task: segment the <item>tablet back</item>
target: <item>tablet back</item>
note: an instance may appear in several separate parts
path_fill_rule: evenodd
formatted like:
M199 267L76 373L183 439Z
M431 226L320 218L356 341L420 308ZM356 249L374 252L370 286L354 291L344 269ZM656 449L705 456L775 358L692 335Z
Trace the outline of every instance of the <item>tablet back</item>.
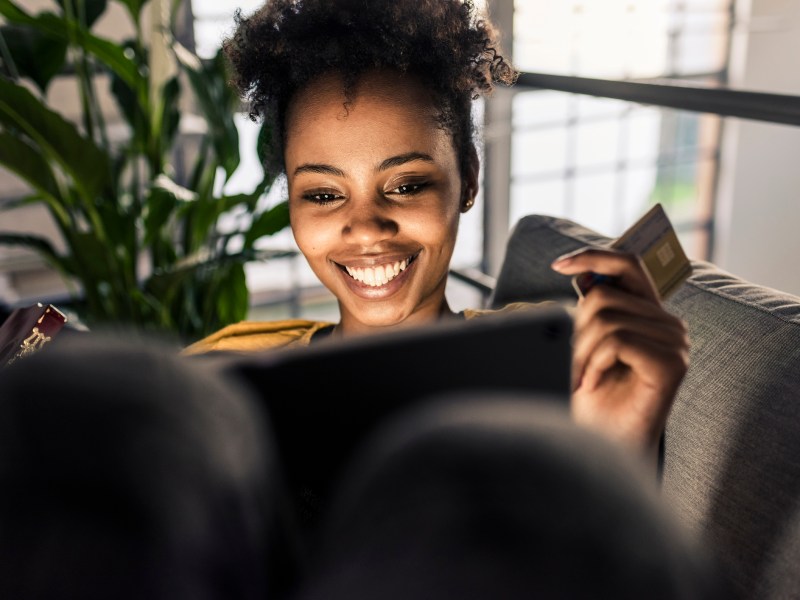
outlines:
M550 304L529 311L495 314L470 320L448 321L425 327L349 339L328 338L310 346L229 358L226 368L254 389L268 415L291 485L309 487L323 494L350 455L367 434L389 416L439 395L462 391L483 393L514 392L548 397L565 404L569 399L572 320L566 309Z

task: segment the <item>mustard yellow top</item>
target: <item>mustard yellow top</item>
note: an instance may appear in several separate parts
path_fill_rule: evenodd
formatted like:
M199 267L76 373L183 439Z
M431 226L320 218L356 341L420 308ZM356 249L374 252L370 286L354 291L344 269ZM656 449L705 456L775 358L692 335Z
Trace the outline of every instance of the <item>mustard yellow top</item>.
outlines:
M335 325L333 322L290 319L285 320L261 322L257 321L244 321L227 326L208 336L186 347L181 354L194 355L220 351L246 353L292 346L308 346L316 333L322 329ZM541 305L529 303L512 303L500 309L466 309L461 313L466 320L490 314L495 314L527 309Z

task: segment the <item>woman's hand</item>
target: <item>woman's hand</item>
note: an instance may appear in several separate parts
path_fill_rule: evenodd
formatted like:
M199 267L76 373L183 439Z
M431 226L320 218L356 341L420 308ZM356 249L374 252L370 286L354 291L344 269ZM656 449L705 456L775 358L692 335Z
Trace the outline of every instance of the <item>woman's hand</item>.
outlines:
M573 276L586 271L612 276L614 284L596 284L579 302L576 316L573 358L573 388L571 411L577 423L599 431L616 440L637 448L653 461L657 459L658 445L677 390L687 370L689 341L685 324L662 307L658 294L639 259L634 255L614 250L598 249L583 249L559 258L551 266L560 273Z

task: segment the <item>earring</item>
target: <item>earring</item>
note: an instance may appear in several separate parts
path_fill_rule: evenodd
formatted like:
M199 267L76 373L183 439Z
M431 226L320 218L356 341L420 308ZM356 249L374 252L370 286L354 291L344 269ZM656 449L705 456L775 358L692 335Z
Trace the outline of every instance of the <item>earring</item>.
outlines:
M462 212L466 212L468 210L473 206L474 202L474 198L470 195L468 195L465 199L462 204Z

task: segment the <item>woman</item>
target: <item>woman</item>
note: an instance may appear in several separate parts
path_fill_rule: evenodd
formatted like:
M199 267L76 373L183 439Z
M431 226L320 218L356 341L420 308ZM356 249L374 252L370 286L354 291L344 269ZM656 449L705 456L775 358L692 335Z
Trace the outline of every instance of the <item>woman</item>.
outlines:
M337 297L341 318L337 324L296 321L239 324L224 329L186 349L189 354L219 350L253 350L309 343L325 335L346 336L377 333L444 319L473 317L486 311L453 312L446 301L445 287L461 214L471 209L478 191L479 164L473 140L472 99L491 92L495 84L512 85L516 72L501 55L494 26L467 0L273 0L249 17L237 16L237 28L225 44L236 87L251 104L251 118L264 120L273 134L266 152L268 169L287 174L291 226L297 245L322 283ZM557 260L552 267L566 276L590 270L616 277L616 286L598 286L581 301L577 312L574 359L575 387L571 406L574 420L635 448L654 461L669 409L686 367L688 341L683 323L664 310L648 277L636 257L613 251L588 249Z

